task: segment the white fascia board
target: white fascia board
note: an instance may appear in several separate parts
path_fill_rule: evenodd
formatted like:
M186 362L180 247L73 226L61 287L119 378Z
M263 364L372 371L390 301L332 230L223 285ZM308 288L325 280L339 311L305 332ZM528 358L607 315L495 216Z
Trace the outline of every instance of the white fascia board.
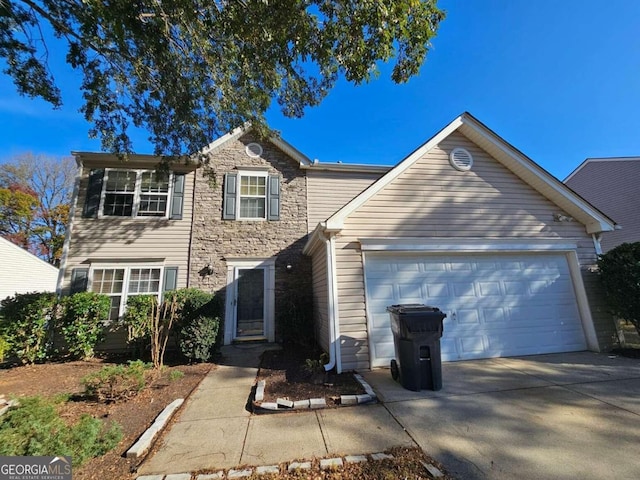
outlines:
M463 114L463 121L465 128L471 128L473 132L482 138L498 151L499 155L494 157L533 188L576 217L581 214L579 219L587 228L587 233L595 233L601 231L614 231L615 222L600 212L537 164L503 140L499 136L483 125L469 114ZM544 193L534 180L540 181L549 191ZM569 207L562 205L568 203Z
M343 228L344 220L355 211L376 194L382 190L423 156L461 126L463 123L463 114L454 120L424 144L412 153L370 186L359 195L353 199L329 218L326 223L328 229L340 231Z
M201 150L201 154L207 154L211 153L220 147L227 142L238 138L242 135L250 130L251 126L247 123L245 126L239 127L224 135L215 140Z
M298 161L301 166L310 166L312 163L310 159L305 155L297 149L280 137L275 136L271 136L269 140L277 147L283 151L288 155L294 159Z
M510 239L476 238L433 238L405 237L401 238L393 237L384 237L380 238L358 238L362 251L417 252L447 252L456 253L509 252L535 252L558 251L573 251L577 249L577 243L555 238L516 238Z

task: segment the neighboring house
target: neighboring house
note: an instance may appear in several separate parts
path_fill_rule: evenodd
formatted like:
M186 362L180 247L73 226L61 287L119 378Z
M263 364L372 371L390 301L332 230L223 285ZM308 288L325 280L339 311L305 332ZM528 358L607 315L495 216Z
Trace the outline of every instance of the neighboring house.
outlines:
M444 360L453 360L609 348L615 338L615 326L598 301L597 286L589 269L595 263L599 233L613 230L615 223L465 112L394 168L313 162L281 138L257 139L249 129L239 129L220 138L203 150L206 160L202 165L175 165L170 177L162 179L152 172L158 158L137 155L124 165L105 154L76 153L81 168L60 287L63 293L87 288L112 295L113 319L123 312L127 296L189 286L225 294L224 342L283 338L276 321L291 313L291 298L312 294L318 341L338 371L387 366L394 353L386 306L401 303L425 303L437 306L447 313L442 348Z
M601 241L603 254L620 244L640 241L640 190L638 186L640 182L640 157L630 157L626 158L588 158L564 180L565 184L588 201L617 222L621 228L604 234Z
M2 259L2 267L0 271L0 300L18 293L39 292L55 292L59 269L0 236L0 259Z

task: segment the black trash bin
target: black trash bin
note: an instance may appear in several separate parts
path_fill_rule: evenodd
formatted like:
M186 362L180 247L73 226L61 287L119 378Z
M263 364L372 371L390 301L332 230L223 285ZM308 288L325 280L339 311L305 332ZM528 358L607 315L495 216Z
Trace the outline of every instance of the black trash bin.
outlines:
M388 306L386 311L390 312L392 332L393 332L396 359L391 361L391 372L394 379L399 381L404 388L415 391L423 389L440 390L442 386L442 376L440 342L443 331L443 321L446 315L437 308L420 304L405 304Z

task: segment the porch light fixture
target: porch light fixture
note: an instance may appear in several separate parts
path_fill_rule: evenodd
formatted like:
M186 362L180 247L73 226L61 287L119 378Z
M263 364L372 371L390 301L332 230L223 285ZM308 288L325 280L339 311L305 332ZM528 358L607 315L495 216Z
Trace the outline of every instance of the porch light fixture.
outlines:
M291 273L293 269L293 268L292 264L288 263L287 263L285 268L286 268L287 273Z
M204 267L203 272L205 275L212 275L214 272L214 270L210 263L208 264Z

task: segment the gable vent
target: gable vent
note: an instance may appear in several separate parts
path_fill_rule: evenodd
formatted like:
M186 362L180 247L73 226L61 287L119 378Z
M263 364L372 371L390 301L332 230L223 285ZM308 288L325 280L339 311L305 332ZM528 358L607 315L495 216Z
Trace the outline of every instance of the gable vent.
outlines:
M261 156L263 152L263 149L261 145L257 143L249 143L246 147L245 149L246 153L249 157L256 158Z
M450 153L449 159L452 166L456 169L460 171L467 171L471 169L473 162L473 157L466 149L457 147L453 149Z

